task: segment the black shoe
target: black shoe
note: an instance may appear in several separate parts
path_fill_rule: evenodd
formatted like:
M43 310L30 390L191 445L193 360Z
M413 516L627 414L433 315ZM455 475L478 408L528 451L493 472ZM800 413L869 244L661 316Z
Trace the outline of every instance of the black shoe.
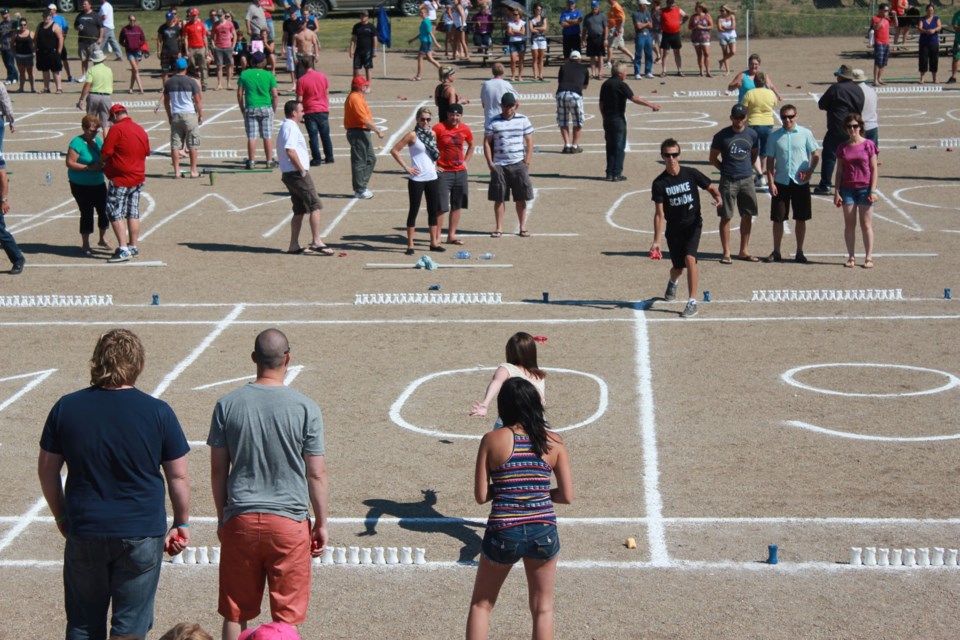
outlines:
M12 275L18 275L22 273L24 268L25 263L25 259L20 259L19 261L15 262L9 272Z
M818 185L812 192L816 195L830 195L831 191L831 186Z
M615 182L619 182L626 181L628 177L621 175L620 175L613 177L611 180Z
M328 158L323 161L324 164L332 164L336 161L332 158Z
M763 259L764 262L769 263L778 263L782 262L782 257L781 252L773 251L770 255Z
M957 82L956 78L954 77L950 77L946 82L946 84L952 84Z
M809 259L801 252L797 252L794 259L797 263L805 264L809 263Z
M324 163L320 160L311 160L309 164L312 167L320 166Z

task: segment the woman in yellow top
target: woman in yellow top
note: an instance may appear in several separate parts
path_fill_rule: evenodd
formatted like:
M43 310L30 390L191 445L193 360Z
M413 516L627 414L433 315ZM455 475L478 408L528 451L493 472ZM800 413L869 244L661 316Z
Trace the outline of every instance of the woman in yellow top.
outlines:
M764 72L757 72L754 79L755 87L745 94L742 103L747 111L747 125L758 133L760 152L754 168L756 173L755 180L755 187L767 187L767 182L765 174L767 159L765 155L767 140L774 127L774 110L778 103L778 98L775 92L767 87L766 76Z

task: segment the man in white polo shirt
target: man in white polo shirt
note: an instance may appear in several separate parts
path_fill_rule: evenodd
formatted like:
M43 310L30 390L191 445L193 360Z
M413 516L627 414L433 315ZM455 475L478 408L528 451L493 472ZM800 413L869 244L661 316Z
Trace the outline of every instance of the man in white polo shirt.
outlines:
M320 236L320 215L322 204L309 172L310 158L305 137L299 127L300 123L303 119L303 104L294 100L285 102L284 109L285 119L281 125L277 138L276 147L283 183L290 193L293 207L293 216L291 222L291 238L287 253L297 255L317 255L332 256L335 252L323 242ZM307 247L300 247L299 236L305 214L309 216L312 241Z

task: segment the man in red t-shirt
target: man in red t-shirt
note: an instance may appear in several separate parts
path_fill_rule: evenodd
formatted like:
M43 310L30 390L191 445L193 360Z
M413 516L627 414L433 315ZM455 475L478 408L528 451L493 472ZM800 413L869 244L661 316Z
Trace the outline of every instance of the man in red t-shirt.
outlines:
M885 84L881 79L883 71L887 64L889 58L890 38L890 25L898 25L897 14L891 13L887 4L879 4L878 9L878 14L872 18L871 27L873 34L874 60L874 85L881 85Z
M208 33L205 25L199 18L199 10L193 7L188 13L188 21L184 24L182 31L187 49L187 58L193 67L193 75L200 80L202 89L206 91L206 57L207 51L206 46Z
M301 65L305 72L296 82L296 89L297 101L303 103L304 115L303 120L308 132L311 157L310 166L317 166L334 163L333 146L329 126L329 103L328 96L329 82L327 76L322 72L314 69L314 57L306 57L301 60ZM321 159L321 141L323 149L323 159Z
M461 104L455 103L449 106L446 120L434 126L433 130L436 137L440 157L437 162L437 168L442 170L437 177L440 183L438 225L442 228L444 215L450 211L449 225L446 244L463 245L463 241L456 237L461 210L468 207L468 198L469 188L467 176L467 165L474 152L474 137L469 127L462 123L463 108Z
M683 76L681 64L681 48L682 44L681 31L682 25L686 15L684 11L675 4L675 0L667 0L665 6L661 11L661 20L662 34L660 46L661 52L661 78L666 76L666 51L673 49L678 76Z
M110 181L107 193L106 213L118 241L118 247L108 262L115 263L127 261L139 254L137 243L139 232L139 210L140 196L145 180L145 158L150 155L149 139L144 129L130 118L123 104L114 104L108 112L112 125L101 149L103 172Z

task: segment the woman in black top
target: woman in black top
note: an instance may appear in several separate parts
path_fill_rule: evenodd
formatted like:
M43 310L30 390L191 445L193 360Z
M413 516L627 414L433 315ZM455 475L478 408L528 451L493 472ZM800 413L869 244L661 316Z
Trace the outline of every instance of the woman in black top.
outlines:
M60 55L63 45L63 35L59 26L54 23L49 10L44 13L44 20L35 35L36 53L36 63L37 69L43 72L44 93L50 93L50 79L52 73L55 83L57 95L62 93L61 81L62 61Z
M16 34L14 40L14 50L16 62L19 73L20 82L18 91L22 93L24 90L24 84L28 79L31 87L31 92L35 92L34 69L34 34L30 31L26 20L21 20L19 24L19 30Z

